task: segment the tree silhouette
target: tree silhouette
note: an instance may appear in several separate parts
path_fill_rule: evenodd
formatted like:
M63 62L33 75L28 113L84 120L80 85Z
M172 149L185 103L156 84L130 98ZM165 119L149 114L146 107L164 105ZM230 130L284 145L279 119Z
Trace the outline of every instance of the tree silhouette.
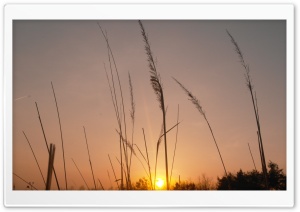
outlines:
M250 172L244 172L241 170L235 174L229 173L227 177L223 176L222 178L218 178L217 189L220 190L228 190L228 183L230 183L231 189L232 190L265 190L264 180L264 176L262 172L257 172L259 171L254 170ZM270 161L268 165L269 170L267 174L269 185L269 189L272 190L286 190L286 176L283 172L283 170L279 168L277 164L271 161Z

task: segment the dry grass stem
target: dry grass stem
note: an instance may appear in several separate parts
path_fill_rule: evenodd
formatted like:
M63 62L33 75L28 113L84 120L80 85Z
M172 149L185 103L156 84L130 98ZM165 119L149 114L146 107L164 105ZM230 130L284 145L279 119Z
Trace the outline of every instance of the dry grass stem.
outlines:
M150 163L149 157L148 154L147 144L145 135L144 128L142 128L144 138L145 148L146 151L147 161L149 172L150 181L151 189L153 189L151 172Z
M168 163L167 147L166 126L166 112L165 110L164 95L161 80L159 75L157 71L153 55L150 45L148 37L146 34L144 27L141 21L139 21L139 24L141 29L141 33L144 40L145 46L146 56L147 54L148 65L150 69L150 81L155 94L156 94L160 107L162 111L163 120L164 132L164 136L165 156L165 162L166 178L167 190L171 189L170 188L169 184Z
M83 126L85 138L87 148L89 159L90 166L93 178L95 189L96 191L96 184L94 174L91 160L90 155L88 144L87 138L86 134L85 127Z
M227 33L230 38L231 41L234 46L236 52L240 60L240 62L245 71L246 84L249 90L251 97L252 103L254 110L256 120L258 137L260 153L262 166L262 170L264 175L265 185L266 189L268 189L268 181L267 170L265 160L264 150L263 145L261 131L259 118L257 102L256 95L255 93L255 100L254 97L253 91L254 93L252 81L250 75L250 69L248 64L246 64L244 57L240 48L234 38L229 32L230 31L226 30Z
M179 104L178 106L177 117L177 121L176 134L176 138L174 151L173 156L171 171L170 178L170 183L171 185L172 174L173 168L175 157L176 150L178 137L178 132L179 118Z
M41 127L45 143L47 148L48 154L50 153L49 147L48 144L45 133L44 129L40 115L38 106L37 102L35 102L38 115L39 120ZM59 191L60 189L60 188L58 180L54 166L53 165L53 170L56 182L58 189Z
M191 99L189 99L196 107L200 113L204 118L209 128L215 144L221 160L225 173L226 177L228 176L227 173L227 171L224 164L222 156L217 143L213 132L211 127L206 116L205 111L204 113L203 109L200 104L198 99L187 89L177 80L173 77L173 78L186 93L189 97Z
M81 172L73 159L72 157L72 160L77 169L81 176L88 190L90 190Z
M38 167L43 180L45 184L46 187L46 182L42 172L39 164L33 149L24 131L23 132L23 133L28 143L30 148L35 160Z
M111 161L110 157L108 154L109 159L113 172L115 179L116 184L117 182L118 189L120 189L117 178L115 173L114 168Z
M63 137L61 123L59 112L57 101L54 89L53 83L51 82L52 89L55 101L58 117L60 130L60 131L62 146L63 158L64 170L65 178L66 190L68 190L67 181L66 165L65 164L65 153L64 146Z
M255 170L257 171L254 159L252 153L249 143L248 144L248 145L251 156Z

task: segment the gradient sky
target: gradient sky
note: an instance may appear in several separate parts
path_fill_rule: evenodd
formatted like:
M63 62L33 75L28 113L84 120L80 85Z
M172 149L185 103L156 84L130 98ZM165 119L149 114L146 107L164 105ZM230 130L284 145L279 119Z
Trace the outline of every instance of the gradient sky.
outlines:
M235 173L240 169L250 172L254 167L248 147L250 143L257 169L261 169L256 130L257 130L252 104L245 80L244 73L226 30L230 31L239 45L250 68L250 73L257 96L266 161L273 161L286 171L286 21L143 21L157 64L163 85L165 97L165 103L168 107L167 116L167 129L176 124L178 103L180 108L180 121L177 147L172 179L192 180L196 182L202 174L216 181L217 177L223 176L224 172L218 153L205 120L191 103L181 88L173 81L172 76L176 78L198 98L210 123L219 146L227 171ZM68 187L76 189L85 184L72 161L73 157L84 176L90 188L93 184L83 130L85 125L95 176L101 180L105 188L110 187L107 169L113 181L113 175L108 157L108 153L112 159L117 176L120 176L119 165L115 157L119 157L118 135L115 130L118 127L103 64L109 65L105 41L99 30L96 21L13 21L13 171L40 189L44 188L42 179L30 149L22 132L23 130L29 138L45 177L47 173L48 156L34 102L38 103L48 142L56 145L55 165L61 187L65 186L59 125L51 85L53 81L60 113L65 150ZM145 129L152 171L154 170L156 143L160 133L162 118L161 112L150 82L150 76L143 41L137 21L98 21L107 32L118 67L125 102L125 109L128 125L128 134L131 133L130 111L130 98L128 78L128 71L131 75L136 109L134 142L145 152L142 128ZM134 181L146 175L140 163L133 157L132 177ZM176 129L168 133L168 151L170 168L174 149ZM159 153L158 176L165 177L164 149L162 144ZM15 189L25 189L27 185L14 176ZM57 188L53 177L52 188Z

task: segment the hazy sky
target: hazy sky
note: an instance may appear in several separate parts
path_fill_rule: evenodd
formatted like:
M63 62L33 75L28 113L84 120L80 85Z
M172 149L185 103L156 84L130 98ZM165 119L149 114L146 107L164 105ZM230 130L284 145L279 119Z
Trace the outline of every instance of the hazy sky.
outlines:
M248 147L249 142L258 171L261 169L256 130L257 129L250 95L245 83L244 72L225 29L230 31L239 45L250 68L255 91L257 96L266 161L270 160L278 164L280 168L286 170L286 21L174 21L143 21L157 64L163 85L167 112L167 128L173 127L177 119L177 108L179 103L181 123L179 127L177 147L172 179L192 180L196 182L202 174L213 179L223 176L224 172L218 153L205 120L192 104L179 86L173 81L172 76L176 78L183 84L199 99L214 132L227 170L234 173L240 170L251 171L254 167ZM85 125L94 170L96 178L101 180L105 188L111 187L107 172L114 179L108 156L111 157L117 176L121 176L117 157L119 158L119 137L115 131L118 127L103 64L109 65L105 41L95 21L13 21L13 171L39 188L44 189L43 182L31 151L22 132L23 130L30 141L45 177L47 173L48 156L34 101L38 104L48 142L56 144L55 165L61 187L65 186L59 125L51 85L53 81L60 113L65 150L68 187L77 189L84 184L71 158L73 158L91 188L93 184L83 130ZM156 143L160 133L162 121L161 111L150 82L150 76L143 41L137 21L98 21L107 32L117 64L123 91L127 124L127 133L131 135L130 102L128 71L131 74L136 111L134 134L134 142L145 152L142 128L144 128L147 141L152 171L154 170ZM138 160L133 158L132 176L134 181L146 175ZM168 151L170 168L174 149L176 129L168 133ZM161 144L158 165L158 177L165 177L164 148ZM27 185L14 176L15 189L25 189ZM56 189L54 177L52 184Z

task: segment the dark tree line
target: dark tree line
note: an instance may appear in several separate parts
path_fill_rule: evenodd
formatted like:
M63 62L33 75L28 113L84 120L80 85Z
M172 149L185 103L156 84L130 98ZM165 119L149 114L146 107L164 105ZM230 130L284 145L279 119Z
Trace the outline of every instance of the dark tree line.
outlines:
M268 188L266 188L264 181L264 176L262 172L257 172L259 171L254 170L250 172L244 172L241 170L239 171L235 174L229 173L227 177L223 176L222 178L218 178L217 187L218 190L228 190L229 187L231 191L232 190L286 190L286 176L283 172L283 170L279 168L277 164L270 161L268 164L268 170L267 174L268 180Z

